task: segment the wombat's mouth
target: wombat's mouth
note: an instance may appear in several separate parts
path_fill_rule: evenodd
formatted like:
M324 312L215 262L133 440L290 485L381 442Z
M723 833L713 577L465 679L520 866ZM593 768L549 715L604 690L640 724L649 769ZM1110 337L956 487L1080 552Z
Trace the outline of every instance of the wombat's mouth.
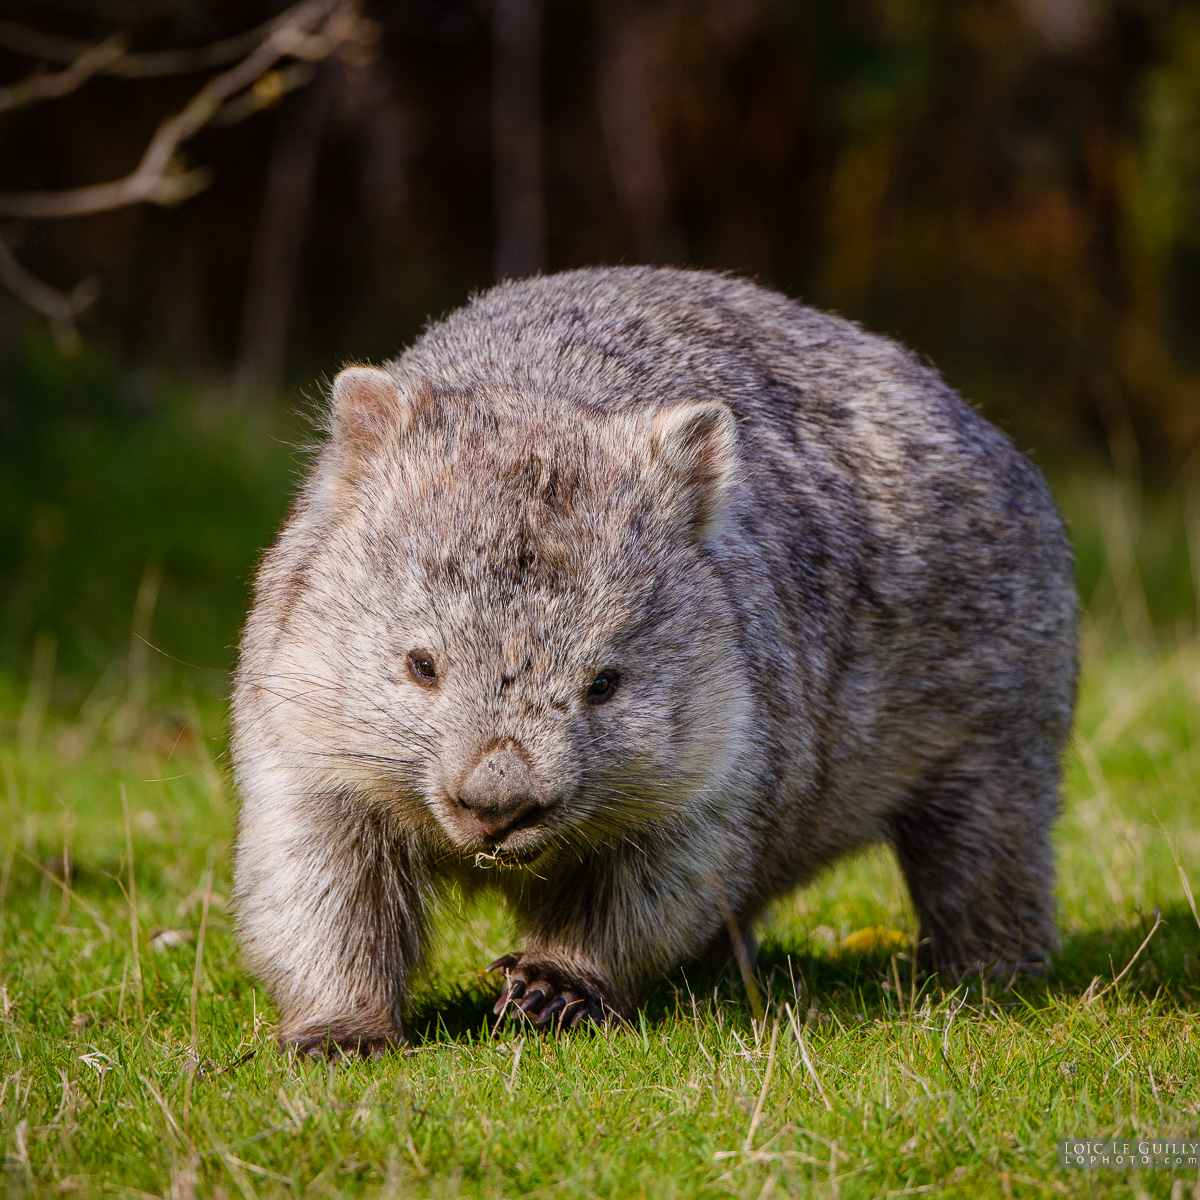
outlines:
M514 868L531 864L546 852L551 841L547 819L548 810L540 806L494 832L490 831L460 805L453 804L443 819L462 853L473 860L478 869Z
M550 845L550 840L540 835L542 830L525 831L523 835L483 845L464 846L464 852L472 857L474 867L484 870L530 867L545 855Z

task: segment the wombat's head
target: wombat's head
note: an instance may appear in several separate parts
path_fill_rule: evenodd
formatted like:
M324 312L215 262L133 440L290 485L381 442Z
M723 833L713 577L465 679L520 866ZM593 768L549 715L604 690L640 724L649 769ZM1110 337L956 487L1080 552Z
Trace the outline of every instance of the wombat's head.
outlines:
M735 418L721 402L703 402L620 416L539 403L531 396L455 392L369 368L349 368L334 382L331 436L308 496L322 516L322 534L289 612L291 650L280 652L314 680L306 721L316 753L354 789L389 798L447 851L487 864L523 862L664 828L709 802L736 765L749 715L748 663L737 642L735 613L714 568L712 542L731 504L738 471Z

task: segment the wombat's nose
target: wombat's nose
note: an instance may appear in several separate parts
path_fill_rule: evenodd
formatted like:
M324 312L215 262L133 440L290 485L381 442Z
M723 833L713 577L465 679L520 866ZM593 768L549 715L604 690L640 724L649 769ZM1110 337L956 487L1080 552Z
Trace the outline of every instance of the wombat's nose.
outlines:
M490 837L498 839L529 814L539 807L534 780L524 760L510 747L494 749L485 754L458 790L458 801Z

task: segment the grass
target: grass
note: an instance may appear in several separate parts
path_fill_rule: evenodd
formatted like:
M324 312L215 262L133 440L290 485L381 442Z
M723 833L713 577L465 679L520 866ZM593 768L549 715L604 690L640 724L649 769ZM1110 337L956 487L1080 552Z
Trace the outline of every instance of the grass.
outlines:
M1194 798L1200 788L1200 644L1192 639L1168 657L1129 652L1097 657L1093 630L1059 843L1062 950L1046 980L947 989L910 971L907 947L864 953L840 949L847 935L880 926L912 936L914 924L892 857L880 850L839 866L816 886L777 906L765 930L758 984L767 1006L758 1021L741 980L679 974L659 986L631 1029L559 1039L486 1024L494 983L476 969L513 945L500 908L448 913L428 975L416 991L412 1050L383 1061L335 1068L283 1060L272 1049L272 1012L263 994L238 967L226 903L234 805L219 767L219 705L177 714L116 708L98 733L61 719L11 739L0 753L7 808L0 880L0 1114L8 1194L138 1192L162 1195L384 1194L513 1196L898 1195L921 1189L957 1195L1190 1195L1196 1175L1142 1171L1141 1177L1056 1170L1056 1136L1195 1135L1200 1127L1200 934L1184 881L1200 877Z
M0 678L0 1131L6 1195L317 1196L335 1195L617 1197L766 1196L1200 1196L1200 1173L1059 1171L1056 1137L1200 1134L1200 930L1187 881L1200 891L1200 644L1197 627L1197 508L1168 493L1156 497L1099 476L1061 480L1086 606L1083 691L1058 840L1061 951L1046 978L948 988L909 969L914 920L892 856L881 850L850 860L774 910L765 926L755 1005L742 979L681 971L657 987L631 1028L558 1039L487 1023L495 982L477 969L515 944L503 910L494 903L444 914L436 953L415 993L411 1048L381 1061L332 1067L278 1057L268 1000L238 964L226 898L235 803L223 775L223 674L193 672L146 643L206 665L225 666L255 549L269 537L293 458L256 417L162 400L154 413L95 417L110 379L99 370L66 420L57 409L26 439L27 462L4 461L0 560L17 564L4 580L6 662ZM62 379L38 383L36 354L19 382L26 391L62 389ZM203 481L223 480L210 504Z
M437 955L416 993L412 1049L379 1062L336 1067L283 1060L272 1050L273 1014L262 992L238 967L226 902L234 804L214 758L220 710L196 711L182 724L146 712L126 739L79 743L76 725L61 721L0 753L7 804L0 915L0 1120L8 1195L119 1192L177 1196L307 1194L635 1196L898 1195L934 1190L945 1195L1191 1195L1197 1174L1058 1171L1056 1136L1195 1135L1200 1127L1200 935L1183 883L1200 877L1200 844L1193 804L1200 782L1200 648L1192 641L1165 661L1130 655L1088 662L1077 742L1068 762L1068 804L1058 831L1063 948L1046 980L947 989L910 971L908 948L862 953L839 948L848 934L881 926L912 936L914 923L891 855L876 851L839 867L816 886L779 905L766 926L758 983L767 1007L758 1021L741 980L679 973L658 987L633 1028L558 1039L486 1024L494 984L476 969L513 945L502 910L490 905L445 916Z

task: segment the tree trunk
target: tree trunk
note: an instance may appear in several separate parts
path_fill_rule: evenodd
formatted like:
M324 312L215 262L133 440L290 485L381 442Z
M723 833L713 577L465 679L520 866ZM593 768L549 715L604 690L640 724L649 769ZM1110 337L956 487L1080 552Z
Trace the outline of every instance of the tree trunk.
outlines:
M245 293L239 350L233 381L235 393L277 392L282 384L301 256L310 221L322 140L340 79L340 65L330 62L322 66L316 80L296 95L280 114L270 158L261 213L253 245Z
M522 277L541 271L545 264L545 227L541 64L542 18L540 0L494 0L492 12L493 64L492 123L496 233L496 276L501 279Z

